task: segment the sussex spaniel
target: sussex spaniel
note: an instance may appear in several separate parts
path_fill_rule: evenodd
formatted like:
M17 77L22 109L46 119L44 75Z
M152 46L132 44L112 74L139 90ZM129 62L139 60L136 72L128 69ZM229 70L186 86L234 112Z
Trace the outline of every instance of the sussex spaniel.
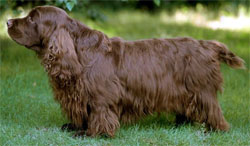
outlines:
M224 62L234 68L244 68L243 60L238 57L234 54L224 45L216 41L196 40L191 38L151 39L132 41L126 41L118 37L110 38L101 32L90 28L76 20L69 17L66 12L61 9L50 6L40 6L35 8L24 18L12 19L8 20L7 24L10 37L18 43L36 52L47 72L53 89L54 97L60 104L62 109L66 114L71 123L63 125L63 129L77 130L78 135L96 136L104 134L113 137L121 122L128 123L136 120L141 117L155 113L175 113L178 122L183 122L186 120L204 123L211 129L225 131L229 130L229 126L224 117L217 99L217 91L221 89L223 81L220 70L220 62Z

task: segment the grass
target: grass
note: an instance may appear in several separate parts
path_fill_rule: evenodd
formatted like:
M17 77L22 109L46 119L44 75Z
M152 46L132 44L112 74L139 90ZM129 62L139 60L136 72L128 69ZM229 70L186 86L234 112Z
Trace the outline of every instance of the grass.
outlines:
M250 90L249 84L250 84L249 78L250 74L249 69L250 62L249 57L249 31L212 30L208 28L199 27L186 23L167 22L162 20L160 16L156 14L152 15L140 12L127 12L125 11L114 14L108 13L109 18L107 22L95 22L83 18L80 13L72 14L72 16L80 20L91 27L105 32L109 36L119 36L129 40L158 37L166 37L188 36L200 39L212 39L220 41L228 45L230 49L246 61L247 70L234 70L225 65L221 65L224 78L224 92L219 95L219 100L223 110L225 117L231 126L231 130L227 133L219 132L214 132L204 133L204 126L197 124L191 125L187 124L179 127L174 126L174 115L156 117L156 115L148 117L132 125L122 125L113 139L101 137L93 138L72 138L73 133L69 133L60 131L61 125L67 122L60 110L59 104L54 101L52 93L47 76L39 62L34 52L18 45L7 37L1 37L0 67L0 88L0 145L235 145L250 145L249 136L250 138L250 100L249 96Z

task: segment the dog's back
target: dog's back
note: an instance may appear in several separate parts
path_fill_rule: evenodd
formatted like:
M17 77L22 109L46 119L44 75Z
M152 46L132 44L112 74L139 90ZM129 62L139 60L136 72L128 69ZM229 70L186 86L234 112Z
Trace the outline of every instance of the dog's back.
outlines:
M124 41L118 38L111 39L116 60L116 73L120 81L123 88L123 94L120 100L122 107L120 108L121 118L123 122L130 122L142 116L156 112L173 112L181 115L185 115L186 117L200 122L208 120L207 112L211 112L214 113L218 119L223 119L220 112L211 111L211 109L217 101L216 99L217 91L221 89L223 80L220 71L220 63L221 59L215 46L211 47L204 46L205 41L200 41L190 38L158 39L154 39L134 41ZM216 110L220 110L219 105L217 104ZM228 127L224 125L224 129ZM211 119L216 121L216 118Z

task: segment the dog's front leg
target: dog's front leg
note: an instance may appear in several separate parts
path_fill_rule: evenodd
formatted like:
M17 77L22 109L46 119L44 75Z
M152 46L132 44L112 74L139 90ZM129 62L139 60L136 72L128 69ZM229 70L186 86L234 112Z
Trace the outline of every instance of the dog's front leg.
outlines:
M110 105L105 105L105 103L100 104L96 103L95 102L92 106L91 104L91 113L88 122L88 128L86 134L88 136L94 137L98 135L103 135L111 137L114 137L115 133L115 132L120 126L119 120L117 115Z
M63 124L61 128L62 131L66 131L70 132L71 131L76 131L80 129L78 128L72 123L65 123L67 124Z
M87 121L84 121L82 127L78 127L74 124L72 123L67 123L62 125L61 130L64 131L70 132L73 131L86 131L87 129Z

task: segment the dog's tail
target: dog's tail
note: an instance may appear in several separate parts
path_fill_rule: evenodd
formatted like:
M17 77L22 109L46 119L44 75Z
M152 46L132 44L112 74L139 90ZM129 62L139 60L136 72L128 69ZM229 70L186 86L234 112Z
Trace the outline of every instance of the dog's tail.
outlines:
M228 65L233 68L241 69L245 69L244 60L237 56L233 53L223 44L217 41L201 40L200 41L201 45L205 48L213 49L216 53L218 55L218 59L222 62L226 63Z

